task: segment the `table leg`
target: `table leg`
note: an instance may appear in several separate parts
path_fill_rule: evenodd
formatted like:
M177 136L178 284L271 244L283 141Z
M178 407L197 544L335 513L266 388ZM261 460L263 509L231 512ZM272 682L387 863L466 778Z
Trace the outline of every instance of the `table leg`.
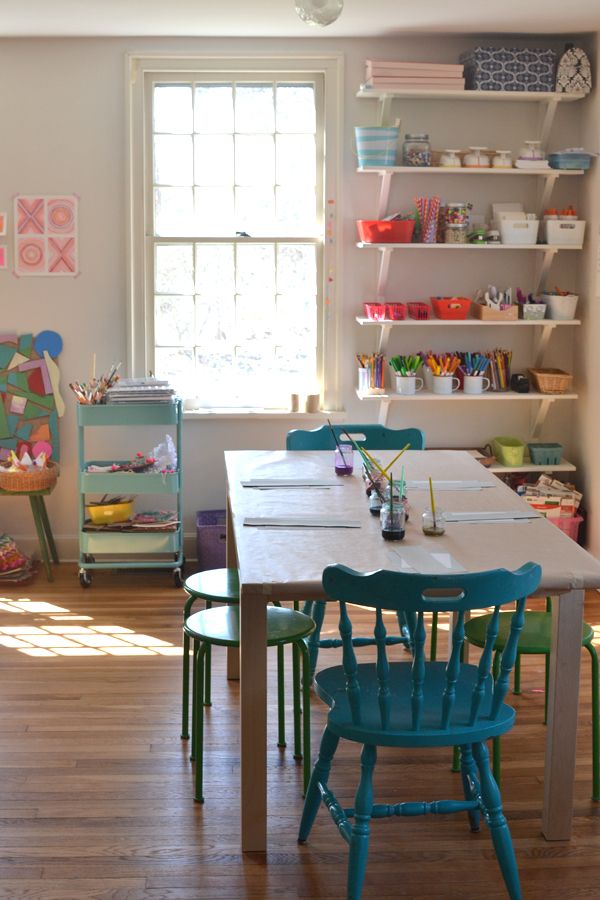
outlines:
M547 840L568 840L571 836L577 731L584 590L573 590L559 596L552 608L552 651L550 656L549 699L545 765L544 802L542 817L542 831Z
M30 495L29 498L32 514L38 538L40 550L48 581L53 581L53 574L51 568L43 521L40 511L39 502L39 497L35 495Z
M226 567L235 569L238 565L234 533L229 498L227 498L226 509ZM239 680L240 676L239 650L231 647L227 649L227 680Z
M266 852L267 843L267 797L266 758L267 710L266 609L266 597L241 586L240 595L240 652L241 670L240 693L241 722L241 851Z
M44 498L41 494L39 497L39 509L47 541L47 543L52 559L55 564L59 564L59 559L46 508Z

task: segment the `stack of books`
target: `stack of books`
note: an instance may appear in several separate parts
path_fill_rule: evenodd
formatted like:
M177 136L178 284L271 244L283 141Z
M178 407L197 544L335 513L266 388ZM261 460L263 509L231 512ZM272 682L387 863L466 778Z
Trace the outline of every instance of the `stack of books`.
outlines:
M32 576L33 570L31 560L21 552L14 541L8 534L0 533L0 583L5 582L20 582L28 580Z
M174 401L175 390L169 386L169 382L151 377L139 378L121 379L106 391L106 402L112 404L135 403L166 403Z
M464 68L462 64L420 63L396 61L368 60L366 62L366 77L361 89L430 90L434 91L445 90L451 91L465 89Z

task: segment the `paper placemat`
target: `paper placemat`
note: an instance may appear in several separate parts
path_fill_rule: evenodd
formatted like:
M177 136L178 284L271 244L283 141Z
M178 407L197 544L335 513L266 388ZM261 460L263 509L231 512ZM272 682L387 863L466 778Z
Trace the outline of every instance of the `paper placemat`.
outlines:
M467 570L451 554L443 551L430 552L420 547L404 547L400 549L389 550L392 555L400 560L400 571L412 572L422 574L444 574L465 572Z
M358 521L339 516L291 515L293 516L274 516L244 517L243 522L244 526L280 527L287 528L291 527L318 528L360 528L362 524Z
M433 486L436 491L449 491L480 490L486 488L494 488L497 486L494 482L474 480L439 480L433 479ZM407 489L420 490L429 490L429 482L426 480L407 480L406 485Z
M445 515L446 522L453 522L480 523L489 522L498 523L504 521L525 521L540 518L539 513L532 509L528 510L477 511L461 512L446 512Z
M325 487L339 487L343 486L343 481L339 478L275 478L264 477L245 480L240 482L243 487L264 489L283 488L302 488Z

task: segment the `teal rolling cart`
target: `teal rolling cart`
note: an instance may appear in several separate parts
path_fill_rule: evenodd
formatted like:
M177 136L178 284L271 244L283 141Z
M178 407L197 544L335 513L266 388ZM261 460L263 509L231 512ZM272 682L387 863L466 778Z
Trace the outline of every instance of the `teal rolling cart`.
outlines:
M95 405L81 405L77 406L79 467L79 579L83 588L91 585L93 570L126 568L145 569L165 568L172 571L175 585L180 588L183 583L182 478L182 405L180 399L170 403L139 403ZM91 427L107 428L117 425L129 429L139 426L162 426L175 431L178 471L163 474L155 472L87 472L88 465L107 466L120 460L88 460L85 454L85 430ZM177 530L165 532L84 531L86 495L92 493L121 495L160 494L176 495Z

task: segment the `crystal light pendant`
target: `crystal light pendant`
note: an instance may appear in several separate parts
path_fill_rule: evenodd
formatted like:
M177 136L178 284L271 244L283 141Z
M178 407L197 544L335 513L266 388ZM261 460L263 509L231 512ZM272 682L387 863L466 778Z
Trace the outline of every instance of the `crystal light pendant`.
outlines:
M295 10L299 17L305 22L311 25L316 25L325 26L334 22L339 16L343 8L343 0L295 0Z

